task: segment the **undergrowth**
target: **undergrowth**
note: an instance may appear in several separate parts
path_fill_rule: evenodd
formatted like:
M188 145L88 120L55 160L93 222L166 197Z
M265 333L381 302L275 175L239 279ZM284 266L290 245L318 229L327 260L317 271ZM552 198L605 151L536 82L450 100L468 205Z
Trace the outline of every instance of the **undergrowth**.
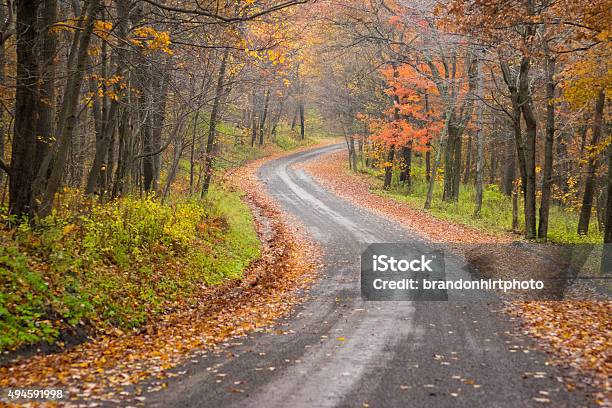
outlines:
M502 234L512 231L512 199L501 192L497 184L486 184L483 194L483 203L480 217L474 217L475 188L473 184L461 183L458 202L442 202L442 175L439 173L434 190L432 205L428 212L436 217L465 225L494 234ZM360 170L370 181L375 193L401 202L405 202L416 208L423 209L428 187L424 166L416 164L411 170L412 177L410 187L399 181L399 172L394 172L392 185L389 190L382 190L382 176L380 171L362 166ZM592 217L588 236L577 235L578 215L574 209L561 207L553 204L550 209L548 238L550 242L562 244L575 243L602 243L602 234L598 227L595 216ZM524 224L523 203L519 198L519 225L522 229Z
M0 351L42 342L54 343L61 331L82 327L98 330L117 328L124 330L141 326L163 314L195 302L199 291L207 285L217 284L226 279L239 277L250 262L259 255L259 243L250 213L238 194L219 188L213 188L206 200L180 199L165 205L152 198L141 199L128 197L103 204L86 203L69 193L61 199L64 208L41 221L35 228L23 223L17 230L0 232ZM8 216L4 207L0 215L5 223Z

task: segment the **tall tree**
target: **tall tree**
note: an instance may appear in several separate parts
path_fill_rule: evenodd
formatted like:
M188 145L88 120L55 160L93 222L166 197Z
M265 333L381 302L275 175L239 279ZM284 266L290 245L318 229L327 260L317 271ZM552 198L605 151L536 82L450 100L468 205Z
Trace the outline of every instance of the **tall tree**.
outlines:
M15 115L14 133L11 152L9 200L9 213L19 216L33 215L33 192L31 188L31 181L36 177L38 170L36 158L36 153L38 144L36 135L38 115L37 110L40 103L39 81L40 73L39 60L35 54L37 37L37 18L41 4L40 0L17 0L16 5L16 19L15 23L17 59L15 102Z
M596 149L601 139L603 126L603 115L606 97L603 88L599 93L596 103L592 129L592 137L591 146L595 149L589 155L585 185L578 225L577 234L588 235L591 213L592 213L593 201L596 179L596 171L599 161L598 153Z
M229 56L229 48L225 48L220 65L214 99L211 114L208 136L206 147L205 172L205 177L201 192L201 196L203 197L207 194L209 189L213 171L214 157L214 149L216 133L216 129L222 97L224 92L227 61Z

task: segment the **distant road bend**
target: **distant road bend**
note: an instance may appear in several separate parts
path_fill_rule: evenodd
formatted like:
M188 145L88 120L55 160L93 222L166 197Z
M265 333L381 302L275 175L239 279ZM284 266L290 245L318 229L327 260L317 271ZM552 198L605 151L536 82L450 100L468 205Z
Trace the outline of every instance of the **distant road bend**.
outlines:
M292 166L344 147L335 145L296 154L269 162L261 168L259 175L273 198L290 214L300 220L323 250L325 266L307 301L278 325L286 334L256 333L197 363L178 368L188 372L171 380L166 390L147 395L147 406L172 407L438 407L543 407L543 395L555 407L579 407L592 405L586 394L579 391L568 392L556 378L561 374L560 369L545 365L546 355L533 350L523 352L530 340L509 334L513 329L499 310L499 304L485 301L413 302L364 302L360 295L360 255L370 242L405 242L417 246L423 245L423 238L394 222L347 202L321 186L304 171Z

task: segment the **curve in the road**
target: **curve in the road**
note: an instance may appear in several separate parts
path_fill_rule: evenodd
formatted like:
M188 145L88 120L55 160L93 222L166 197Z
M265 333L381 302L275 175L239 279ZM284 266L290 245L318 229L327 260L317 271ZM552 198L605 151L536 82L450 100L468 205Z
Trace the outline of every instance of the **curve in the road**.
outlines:
M147 405L169 407L360 407L368 405L372 407L520 407L540 406L547 398L554 407L590 406L589 398L584 391L568 392L556 378L563 374L560 369L545 365L546 356L532 348L529 339L513 335L515 329L501 311L499 303L491 300L435 302L366 302L360 296L360 255L370 242L404 242L423 249L428 244L414 231L410 231L389 220L347 202L321 186L305 172L294 165L343 147L329 146L274 160L262 167L258 175L270 194L285 211L300 221L324 251L324 265L320 279L311 289L309 299L277 327L282 333L255 333L239 342L230 344L196 363L178 369L188 373L170 381L165 391L148 395Z

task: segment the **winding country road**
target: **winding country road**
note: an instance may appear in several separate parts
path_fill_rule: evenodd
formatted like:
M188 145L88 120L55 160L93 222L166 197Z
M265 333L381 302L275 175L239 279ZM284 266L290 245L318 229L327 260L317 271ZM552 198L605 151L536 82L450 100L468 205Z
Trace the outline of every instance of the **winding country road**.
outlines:
M370 242L407 242L418 247L425 244L418 233L349 203L322 187L306 173L294 165L343 147L336 145L296 154L270 162L261 168L259 176L282 208L301 222L323 250L324 266L319 279L312 287L308 300L296 309L292 316L280 322L274 332L259 332L225 346L194 363L177 368L187 373L170 380L166 390L147 395L147 406L172 407L474 407L527 407L534 406L577 407L591 404L585 393L579 391L567 392L556 377L563 374L559 368L545 365L546 355L533 349L529 340L516 334L516 329L500 309L501 305L494 300L459 300L444 302L364 302L360 295L360 255Z

